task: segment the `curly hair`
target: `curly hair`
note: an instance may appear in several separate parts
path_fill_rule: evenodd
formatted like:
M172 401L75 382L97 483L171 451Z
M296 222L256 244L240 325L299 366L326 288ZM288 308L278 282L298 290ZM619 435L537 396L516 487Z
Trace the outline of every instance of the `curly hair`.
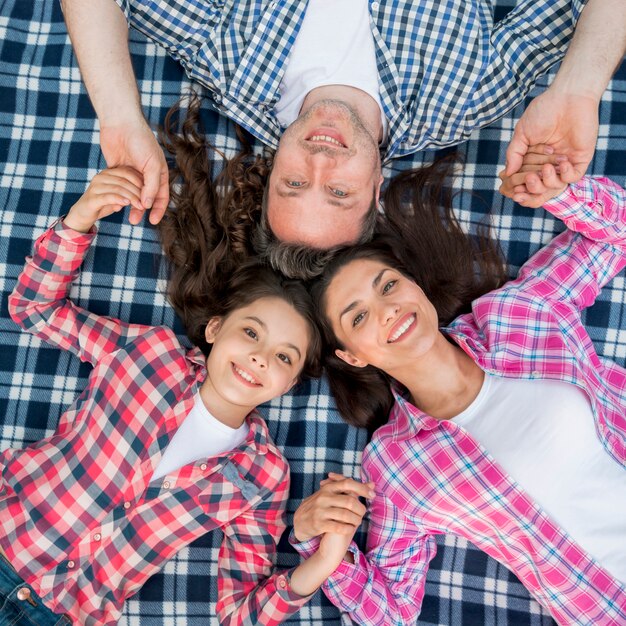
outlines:
M270 165L263 155L253 156L245 131L238 128L237 133L242 150L232 159L224 159L224 166L214 179L213 165L209 156L211 147L201 133L199 97L192 94L187 115L178 133L180 102L169 111L158 137L173 160L170 167L171 202L158 228L168 268L168 298L184 326L190 340L206 354L211 350L204 333L208 320L215 316L223 316L262 297L280 297L294 307L308 323L310 328L310 343L303 376L320 376L320 339L309 294L302 284L279 274L257 258L250 244L252 227L261 211L262 196Z

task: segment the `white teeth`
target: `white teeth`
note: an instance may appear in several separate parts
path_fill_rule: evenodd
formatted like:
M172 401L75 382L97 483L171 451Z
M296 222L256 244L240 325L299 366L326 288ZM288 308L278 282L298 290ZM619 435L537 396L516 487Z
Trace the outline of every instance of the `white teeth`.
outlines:
M412 325L415 320L415 315L411 315L411 317L406 320L404 324L394 332L394 334L389 338L388 342L394 342L402 336L408 329Z
M316 135L309 138L309 141L316 142L326 142L331 143L340 147L346 147L342 143L335 139L329 136L323 135Z
M236 366L235 367L235 371L245 380L253 384L259 384L252 376L243 370L242 370Z

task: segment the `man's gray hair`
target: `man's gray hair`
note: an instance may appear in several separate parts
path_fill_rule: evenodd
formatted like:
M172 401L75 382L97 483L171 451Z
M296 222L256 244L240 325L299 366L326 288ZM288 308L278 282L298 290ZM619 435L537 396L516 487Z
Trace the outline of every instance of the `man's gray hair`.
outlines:
M263 196L261 216L252 237L252 244L255 252L273 268L288 277L303 280L309 280L321 275L326 264L343 245L336 246L328 249L317 249L304 244L282 242L278 240L271 230L267 214L267 186ZM360 238L354 244L366 243L372 239L379 214L375 196L363 219Z

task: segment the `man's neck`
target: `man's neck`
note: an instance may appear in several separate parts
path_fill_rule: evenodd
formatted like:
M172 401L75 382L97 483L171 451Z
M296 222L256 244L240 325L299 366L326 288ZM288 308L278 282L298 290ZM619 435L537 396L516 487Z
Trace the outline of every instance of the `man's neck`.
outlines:
M315 103L324 100L337 100L342 102L351 107L357 114L366 129L378 144L382 141L383 130L381 118L381 112L380 107L374 98L365 92L357 88L345 85L326 85L311 90L306 96L301 107L300 114L306 113Z

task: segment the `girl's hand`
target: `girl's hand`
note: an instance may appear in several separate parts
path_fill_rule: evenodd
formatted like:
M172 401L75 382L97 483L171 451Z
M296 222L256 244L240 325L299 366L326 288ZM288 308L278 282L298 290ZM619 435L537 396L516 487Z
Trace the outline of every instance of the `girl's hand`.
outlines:
M547 146L539 145L533 147L525 156L521 169L516 173L510 176L506 176L506 171L499 172L499 176L502 181L499 191L504 195L511 198L516 202L524 206L532 208L538 208L554 197L560 194L568 185L562 180L568 176L573 167L565 156L551 154Z
M88 232L97 220L119 211L125 206L130 205L137 208L141 208L140 195L143 183L141 175L132 168L127 166L104 170L95 176L83 196L72 206L64 220L65 225L79 232Z
M301 542L325 533L335 533L352 538L366 511L366 507L358 500L359 497L370 498L374 496L373 483L362 483L338 474L330 473L329 478L321 481L319 490L304 500L296 511L294 518L294 533L297 540Z

